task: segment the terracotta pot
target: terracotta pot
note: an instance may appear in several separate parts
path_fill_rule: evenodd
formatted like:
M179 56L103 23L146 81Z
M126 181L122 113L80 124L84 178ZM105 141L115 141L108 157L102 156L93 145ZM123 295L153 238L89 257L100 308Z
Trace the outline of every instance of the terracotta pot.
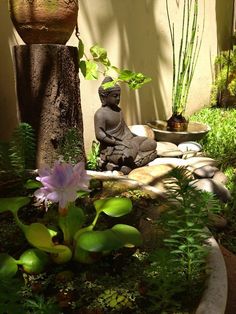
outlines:
M77 23L78 8L78 0L9 0L9 8L12 21L16 29L23 41L27 44L65 44L69 39Z

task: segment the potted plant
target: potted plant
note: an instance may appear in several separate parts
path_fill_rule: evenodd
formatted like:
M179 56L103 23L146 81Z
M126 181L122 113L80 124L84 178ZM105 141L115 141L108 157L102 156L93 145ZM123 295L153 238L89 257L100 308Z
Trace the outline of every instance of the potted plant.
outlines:
M173 57L173 74L172 97L172 115L167 122L167 129L173 131L186 131L188 123L185 117L185 112L190 88L200 50L202 35L200 40L198 34L199 29L198 22L198 0L191 1L185 0L183 6L182 25L181 29L182 29L180 44L177 52L176 46L175 29L174 24L171 23L168 4L168 0L166 0L166 8L171 40Z
M77 17L79 8L78 4L78 0L72 0L68 1L64 0L9 0L9 8L12 21L16 29L23 41L27 44L65 44L69 39L77 23Z
M177 144L186 141L195 141L200 139L211 129L206 125L195 122L189 122L185 115L189 93L201 46L202 34L199 38L199 27L198 23L199 11L199 1L197 0L192 1L188 0L183 0L182 24L181 28L180 43L176 43L176 38L175 25L171 22L168 3L168 0L166 0L166 9L170 34L172 48L173 64L172 95L172 116L166 121L159 120L153 121L147 123L153 130L158 141L168 141ZM204 22L202 30L204 29Z

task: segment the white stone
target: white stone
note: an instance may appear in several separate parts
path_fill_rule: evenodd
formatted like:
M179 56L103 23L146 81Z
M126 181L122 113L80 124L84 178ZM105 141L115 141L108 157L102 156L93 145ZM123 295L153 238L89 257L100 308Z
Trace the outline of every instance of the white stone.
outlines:
M150 127L146 125L132 125L130 126L129 127L129 128L133 134L140 136L148 137L149 138L154 139L155 137L154 133L151 127Z
M191 151L198 152L202 150L202 146L198 143L193 141L185 141L187 142L183 142L178 145L178 148L183 152Z
M162 158L157 158L151 162L150 161L149 166L158 165L169 165L175 167L179 167L188 165L186 164L186 160L178 158L172 158L164 157Z
M209 165L212 166L216 166L217 164L217 163L214 159L207 157L191 157L187 159L185 159L185 161L186 165L193 170L203 166Z

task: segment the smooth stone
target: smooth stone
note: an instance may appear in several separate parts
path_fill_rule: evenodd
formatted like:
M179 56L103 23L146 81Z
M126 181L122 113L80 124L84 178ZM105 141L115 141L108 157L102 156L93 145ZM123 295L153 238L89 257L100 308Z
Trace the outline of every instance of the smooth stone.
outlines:
M188 166L193 170L194 170L200 167L208 165L212 166L216 166L217 164L217 163L214 159L207 157L191 157L187 159L185 159L186 166Z
M221 201L225 203L231 199L231 195L229 191L224 185L213 180L213 179L206 178L204 179L198 179L191 182L190 184L196 188L200 190L209 192L215 194Z
M205 165L205 166L200 167L194 170L193 172L196 177L201 178L212 178L214 176L215 172L217 169L218 168L209 165Z
M170 142L158 141L157 144L157 152L167 151L172 150L178 150L178 146L175 144Z
M170 150L159 152L157 151L158 156L167 157L181 157L183 154L183 152L177 149L178 150Z
M182 158L185 159L193 157L202 157L203 155L203 153L202 152L188 151L186 152L184 152Z
M166 176L174 167L174 166L167 164L163 165L158 165L148 166L137 168L133 170L128 174L128 178L140 182L154 186L160 190L160 191L164 191L165 189L162 181Z
M147 125L130 125L129 128L133 134L140 136L148 137L149 138L154 139L155 137L154 130L153 132L152 128Z
M183 142L178 145L178 148L183 152L191 151L198 152L202 150L202 146L198 143L193 141L185 141L187 142Z
M224 229L227 225L227 220L223 217L217 214L211 213L211 211L208 215L209 220L210 222L215 228L220 229Z
M225 185L228 181L228 177L221 171L220 170L216 170L216 171L213 177L214 181L219 182L217 183L221 183Z
M164 165L169 165L173 167L177 167L186 166L186 160L178 158L164 157L159 157L161 158L157 158L148 164L149 166Z

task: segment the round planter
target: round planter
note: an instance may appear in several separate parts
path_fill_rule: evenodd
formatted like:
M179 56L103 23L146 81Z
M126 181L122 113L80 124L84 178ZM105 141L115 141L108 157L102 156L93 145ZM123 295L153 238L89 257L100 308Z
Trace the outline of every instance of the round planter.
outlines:
M78 9L78 0L9 0L9 5L10 17L16 29L23 41L27 44L65 44L69 39L77 23Z
M196 122L189 122L188 125L188 130L179 132L169 131L167 129L167 122L162 120L157 120L153 121L147 122L147 125L151 127L154 132L156 141L173 142L171 143L179 144L186 141L197 141L201 139L210 131L210 127L208 125Z
M207 260L207 267L209 275L206 282L206 286L197 308L195 311L195 314L224 314L226 308L228 288L227 275L226 267L222 253L219 246L214 237L210 236L206 241L209 248L209 252ZM114 174L110 172L87 171L88 175L89 175L93 178L101 180L109 180L123 182L124 185L127 185L127 188L138 188L142 189L147 192L154 198L164 199L166 194L162 191L152 186L144 184L134 180L128 179L123 175Z

